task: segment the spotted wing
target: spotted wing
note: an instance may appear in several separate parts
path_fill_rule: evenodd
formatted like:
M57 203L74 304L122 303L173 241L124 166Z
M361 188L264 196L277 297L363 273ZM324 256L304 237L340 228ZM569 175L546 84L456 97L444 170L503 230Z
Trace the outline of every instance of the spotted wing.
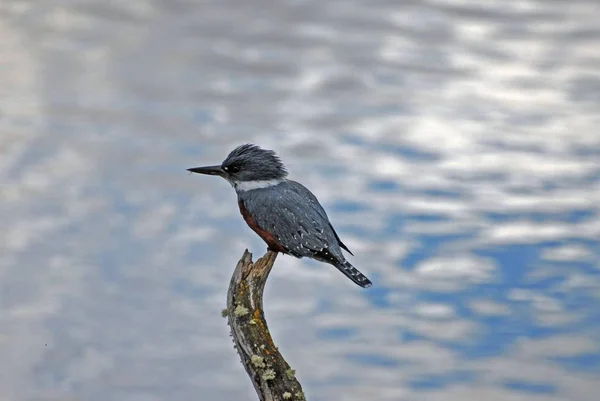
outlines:
M331 227L325 213L314 206L313 201L302 192L287 183L283 183L276 186L253 191L240 195L248 212L251 213L257 224L263 229L274 235L278 242L282 246L292 255L299 257L313 257L324 249L328 249L331 254L338 260L344 260L338 244L337 236Z
M330 228L334 235L338 245L352 255L353 254L346 245L342 242L337 233L330 222L327 215L325 211L314 194L309 190L301 184L297 182L289 180L288 183L290 189L296 192L304 198L308 200L308 202L313 209L325 220L326 220Z

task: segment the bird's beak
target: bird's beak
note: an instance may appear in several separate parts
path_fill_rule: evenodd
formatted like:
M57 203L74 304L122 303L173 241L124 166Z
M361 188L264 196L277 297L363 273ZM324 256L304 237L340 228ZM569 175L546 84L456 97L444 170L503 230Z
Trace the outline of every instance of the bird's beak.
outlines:
M226 175L226 172L218 165L214 166L196 167L187 169L187 171L189 171L195 173L210 175L215 175L223 177Z

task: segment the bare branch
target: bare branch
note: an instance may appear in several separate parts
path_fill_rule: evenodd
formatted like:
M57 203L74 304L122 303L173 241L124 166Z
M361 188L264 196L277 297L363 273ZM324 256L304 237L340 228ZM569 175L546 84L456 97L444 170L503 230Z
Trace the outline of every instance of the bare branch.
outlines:
M238 263L231 279L228 292L226 313L236 348L247 373L252 381L260 401L301 401L305 399L300 383L296 379L295 374L278 350L271 337L263 311L263 292L266 281L277 256L276 252L269 251L255 263L252 263L252 254L246 250Z

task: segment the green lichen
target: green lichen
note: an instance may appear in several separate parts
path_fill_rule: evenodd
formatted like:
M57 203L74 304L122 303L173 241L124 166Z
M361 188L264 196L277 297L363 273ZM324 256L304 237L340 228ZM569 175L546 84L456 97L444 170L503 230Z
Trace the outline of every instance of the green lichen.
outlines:
M283 396L283 399L290 399L292 398L292 394L289 392L284 392L282 396Z
M248 314L249 312L248 308L247 308L242 305L238 305L235 309L234 311L234 315L237 317L242 317Z
M258 368L262 368L266 367L265 363L264 362L264 358L261 357L257 355L252 355L251 358L251 362L254 366Z
M266 369L261 376L263 380L267 381L275 379L276 375L275 371L272 369Z
M286 375L289 380L293 380L295 377L296 370L290 368L286 371Z
M294 394L297 399L302 400L304 399L304 395L303 393L299 391Z
M228 316L228 311L226 308L221 311L221 316L224 318Z

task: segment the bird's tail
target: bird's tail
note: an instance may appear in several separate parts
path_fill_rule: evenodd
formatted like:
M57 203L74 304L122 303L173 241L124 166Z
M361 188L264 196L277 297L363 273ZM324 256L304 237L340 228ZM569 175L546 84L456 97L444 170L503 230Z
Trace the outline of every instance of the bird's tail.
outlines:
M356 284L363 288L367 288L372 286L372 282L368 278L352 265L347 261L345 260L335 265L341 272Z

